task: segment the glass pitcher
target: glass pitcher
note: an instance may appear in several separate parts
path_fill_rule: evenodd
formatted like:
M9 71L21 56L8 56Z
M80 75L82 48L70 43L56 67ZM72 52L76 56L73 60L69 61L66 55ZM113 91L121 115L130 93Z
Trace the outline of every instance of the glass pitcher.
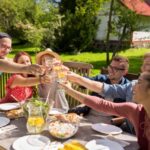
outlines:
M27 122L26 126L29 133L33 133L34 134L42 132L43 129L45 125L46 119L44 116L43 110L42 106L37 106L33 103L29 102L27 106L28 108L28 115Z

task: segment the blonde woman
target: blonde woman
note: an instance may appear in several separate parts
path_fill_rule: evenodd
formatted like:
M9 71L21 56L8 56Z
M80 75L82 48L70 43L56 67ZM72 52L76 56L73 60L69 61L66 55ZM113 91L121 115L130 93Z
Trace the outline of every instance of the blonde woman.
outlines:
M38 93L40 97L47 99L52 106L54 104L53 108L59 108L64 110L64 112L68 112L69 106L65 96L64 90L58 88L57 77L57 75L55 73L55 69L57 64L61 66L61 60L59 55L51 50L51 49L48 48L44 51L39 52L36 56L36 63L40 65L42 65L46 67L52 67L52 73L47 72L52 78L52 83L50 84L42 84L38 85Z

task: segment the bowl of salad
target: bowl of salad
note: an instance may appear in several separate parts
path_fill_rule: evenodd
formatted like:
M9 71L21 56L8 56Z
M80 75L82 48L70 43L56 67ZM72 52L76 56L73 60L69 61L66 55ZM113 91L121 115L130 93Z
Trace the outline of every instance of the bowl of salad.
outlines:
M73 136L77 133L79 126L79 119L77 119L78 117L78 115L74 114L60 114L62 115L58 115L54 116L57 118L55 119L50 121L49 124L49 133L54 137L60 139L67 139Z

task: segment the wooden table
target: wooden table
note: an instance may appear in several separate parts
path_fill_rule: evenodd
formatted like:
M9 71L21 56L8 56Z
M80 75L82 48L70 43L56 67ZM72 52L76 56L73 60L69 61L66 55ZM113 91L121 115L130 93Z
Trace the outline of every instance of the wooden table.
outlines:
M100 133L93 130L92 129L91 127L92 123L99 123L101 122L106 123L110 123L110 118L112 117L105 117L103 116L90 113L87 117L83 118L83 120L81 121L79 129L76 135L71 138L72 139L76 139L82 141L87 142L93 139L96 139L101 138L107 136L105 135ZM0 145L7 149L8 150L13 150L12 145L15 140L20 137L28 134L26 128L26 119L24 118L18 118L20 119L11 120L10 124L13 124L17 126L17 129L16 129L0 134ZM127 140L130 144L129 146L125 147L125 150L136 150L138 149L137 140L135 136L130 134L124 133L123 133L119 135L116 135L116 137L122 139ZM51 139L51 141L57 140L50 136L51 135L47 132L49 131L45 131L41 134L43 134ZM0 116L2 116L5 114L0 113ZM66 141L62 141L60 142L64 142Z

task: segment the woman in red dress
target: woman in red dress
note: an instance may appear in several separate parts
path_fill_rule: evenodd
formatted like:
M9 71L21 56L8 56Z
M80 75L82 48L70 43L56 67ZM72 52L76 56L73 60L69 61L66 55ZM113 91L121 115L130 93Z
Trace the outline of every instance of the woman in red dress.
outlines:
M51 82L51 78L50 77L45 75L45 76L36 77L28 74L13 74L8 80L6 86L6 96L0 100L0 103L4 103L20 101L25 101L33 96L33 86L37 85L38 84L44 83L49 83ZM32 64L31 58L29 54L25 52L20 52L16 54L14 58L14 62L21 64L30 65Z

